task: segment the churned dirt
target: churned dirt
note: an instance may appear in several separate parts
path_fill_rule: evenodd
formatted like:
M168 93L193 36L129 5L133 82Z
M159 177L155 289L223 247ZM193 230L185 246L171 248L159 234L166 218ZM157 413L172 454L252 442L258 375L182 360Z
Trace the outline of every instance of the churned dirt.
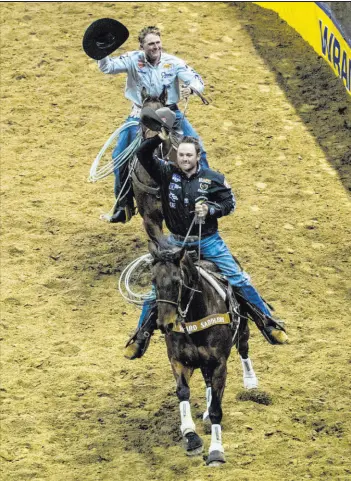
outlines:
M328 66L275 14L251 4L211 3L5 3L1 3L2 263L2 431L1 454L4 481L44 481L191 480L195 481L252 480L350 479L350 312L348 308L350 208L348 193L350 179L351 98ZM121 270L135 257L148 252L140 216L123 226L102 223L98 216L112 207L112 177L95 184L86 183L91 163L104 142L128 114L130 104L123 97L124 77L103 75L81 49L82 34L93 20L104 17L117 18L130 28L131 37L120 51L137 49L136 34L143 26L157 23L162 29L165 50L184 58L204 76L209 107L192 98L187 115L204 139L211 166L224 172L237 197L237 213L220 221L220 232L249 273L260 292L275 306L277 316L285 320L291 342L286 346L271 347L252 325L251 356L267 403L254 403L242 394L241 366L236 352L231 355L223 408L223 439L228 463L219 469L207 469L201 457L187 459L180 442L178 402L163 339L157 332L144 359L131 362L123 357L123 345L135 326L139 311L121 298L116 285ZM194 418L204 410L205 402L202 378L197 372L192 379L192 406ZM206 454L210 441L197 418L198 432L203 435Z

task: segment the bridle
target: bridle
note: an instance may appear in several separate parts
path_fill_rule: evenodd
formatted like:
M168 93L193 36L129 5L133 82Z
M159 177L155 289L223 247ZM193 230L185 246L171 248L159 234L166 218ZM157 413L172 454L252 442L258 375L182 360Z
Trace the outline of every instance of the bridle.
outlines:
M177 306L177 311L178 317L177 321L179 320L183 327L183 323L185 323L185 319L193 299L195 292L201 293L202 291L198 289L189 286L185 284L184 279L184 274L182 269L180 269L181 274L179 284L177 302L165 299L156 299L156 303L165 303ZM188 302L184 310L181 307L181 303L183 287L191 291ZM197 288L199 283L199 279L198 278Z

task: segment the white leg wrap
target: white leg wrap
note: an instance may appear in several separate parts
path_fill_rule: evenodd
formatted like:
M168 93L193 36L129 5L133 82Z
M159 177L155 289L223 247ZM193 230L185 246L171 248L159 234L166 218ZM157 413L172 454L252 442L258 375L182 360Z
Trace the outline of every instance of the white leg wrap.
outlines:
M179 404L181 419L181 424L180 428L183 436L190 432L195 432L195 425L192 419L190 405L189 401L183 401Z
M206 387L206 404L207 408L205 412L203 414L203 420L205 420L209 418L209 408L211 404L212 398L212 388L210 387Z
M252 366L252 363L249 357L246 359L241 358L241 361L243 369L243 375L244 387L247 389L253 389L258 387L258 380Z
M209 454L213 451L219 451L223 453L224 453L224 449L222 445L221 428L222 427L218 424L213 424L211 428L211 444L209 448Z

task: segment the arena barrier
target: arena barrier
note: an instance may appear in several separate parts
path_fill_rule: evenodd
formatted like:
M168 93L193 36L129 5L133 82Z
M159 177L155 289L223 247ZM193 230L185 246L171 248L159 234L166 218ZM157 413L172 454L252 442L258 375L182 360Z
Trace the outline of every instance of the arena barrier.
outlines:
M344 30L341 24L335 17L330 7L323 2L253 2L261 7L269 9L278 13L280 17L298 32L331 67L336 75L341 79L349 95L351 95L351 39Z

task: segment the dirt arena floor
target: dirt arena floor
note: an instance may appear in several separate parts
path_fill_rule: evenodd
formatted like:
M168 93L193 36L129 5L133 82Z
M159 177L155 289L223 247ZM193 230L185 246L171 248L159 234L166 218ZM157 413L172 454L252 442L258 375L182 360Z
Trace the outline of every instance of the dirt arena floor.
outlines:
M351 98L328 66L277 15L249 3L115 3L1 3L1 9L2 259L2 439L1 443L2 479L9 481L145 481L302 480L351 480L350 453L350 313L347 294L350 283L350 207L348 193L350 182ZM120 272L132 259L148 251L139 215L125 225L104 224L98 217L113 206L112 177L95 184L87 183L90 166L100 148L129 112L129 102L123 98L124 76L104 76L81 49L82 34L93 20L104 17L117 18L130 28L131 37L120 51L137 49L136 34L143 26L157 23L162 29L165 50L184 58L203 75L211 104L206 107L192 98L187 115L204 139L211 167L224 172L237 197L237 213L220 221L220 231L261 292L275 307L277 316L285 320L291 342L284 346L270 346L252 325L251 356L262 390L273 398L270 406L236 399L242 392L241 366L236 352L231 355L223 408L223 439L228 463L216 470L206 467L202 456L188 459L181 446L178 403L162 336L157 332L144 359L131 362L123 357L124 342L135 327L139 310L122 299L116 287ZM204 387L199 372L192 379L192 410L194 418L205 410ZM198 432L204 437L206 455L211 440L197 419Z

